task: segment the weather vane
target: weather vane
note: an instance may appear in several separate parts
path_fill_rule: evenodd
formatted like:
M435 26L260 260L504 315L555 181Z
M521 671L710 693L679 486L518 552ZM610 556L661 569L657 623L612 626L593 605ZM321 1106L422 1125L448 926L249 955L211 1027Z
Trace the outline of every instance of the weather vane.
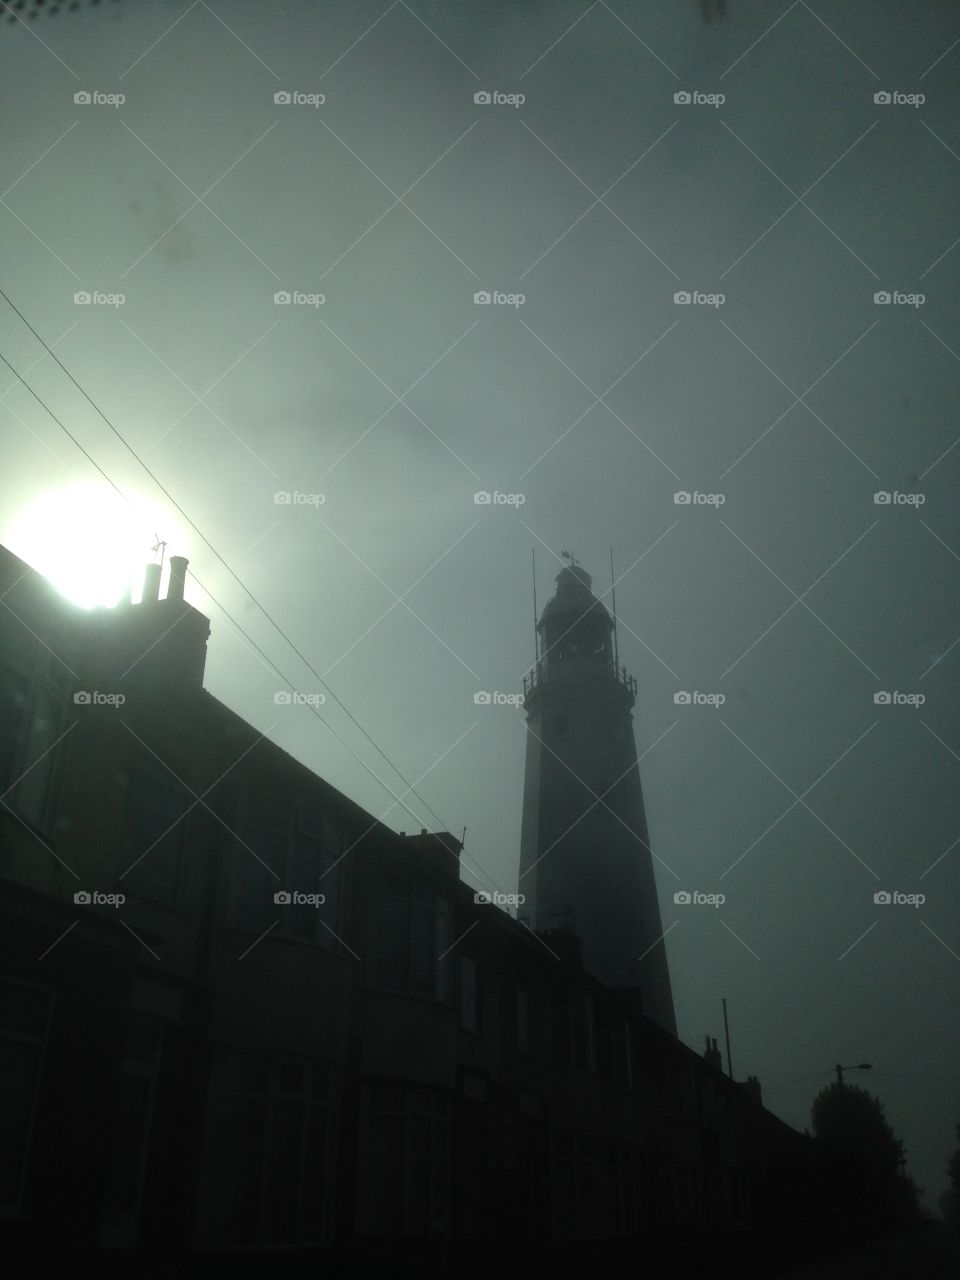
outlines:
M159 534L155 533L156 543L151 547L151 551L155 554L159 551L160 555L160 564L162 568L165 551L167 545L166 541L160 539Z
M561 553L561 557L569 561L571 566L578 566L580 562L568 551L562 549Z

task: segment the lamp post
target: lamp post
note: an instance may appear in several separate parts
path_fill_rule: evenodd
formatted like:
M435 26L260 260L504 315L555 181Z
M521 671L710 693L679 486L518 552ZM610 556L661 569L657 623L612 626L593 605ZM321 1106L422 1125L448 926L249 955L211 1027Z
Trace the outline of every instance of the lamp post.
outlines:
M863 1063L852 1066L843 1067L839 1064L836 1065L837 1080L840 1089L844 1089L843 1071L848 1070L864 1070L871 1069L872 1064Z

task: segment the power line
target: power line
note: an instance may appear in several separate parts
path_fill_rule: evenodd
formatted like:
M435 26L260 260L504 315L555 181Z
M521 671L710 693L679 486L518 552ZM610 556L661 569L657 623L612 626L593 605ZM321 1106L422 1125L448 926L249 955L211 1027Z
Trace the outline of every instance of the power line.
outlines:
M438 830L451 830L380 747L300 650L261 604L117 429L4 291L0 287L0 295L21 320L126 449L227 570L237 583L378 753L438 825ZM0 353L0 358L75 444L96 469L133 510L132 503L12 365ZM311 704L312 712L360 764L409 815L419 822L420 818L356 753ZM192 571L191 576L237 630L256 650L276 673L297 692L294 682L285 676ZM463 848L460 853L476 868L474 874L483 877L497 888L490 874Z
M14 374L74 443L99 473L132 510L137 510L130 500L76 438L72 434L48 406L4 356L0 352L0 359ZM299 693L293 681L285 675L244 630L208 588L191 571L191 576L225 616L257 651L281 679ZM353 756L384 788L405 810L412 817L419 819L417 815L398 798L382 779L374 773L320 714L312 704L306 704L321 722Z
M401 771L394 764L321 676L298 647L287 635L247 587L220 553L215 548L142 459L63 364L55 353L12 301L0 287L0 295L17 315L108 427L169 501L208 547L263 615L331 696L352 722L401 780L423 807L440 825L440 829L449 829L424 799L407 780ZM97 467L98 471L113 485L101 468ZM94 462L86 450L82 450L87 458ZM33 392L24 379L20 378L23 383ZM406 809L410 816L417 817L410 810ZM59 425L64 426L55 418Z

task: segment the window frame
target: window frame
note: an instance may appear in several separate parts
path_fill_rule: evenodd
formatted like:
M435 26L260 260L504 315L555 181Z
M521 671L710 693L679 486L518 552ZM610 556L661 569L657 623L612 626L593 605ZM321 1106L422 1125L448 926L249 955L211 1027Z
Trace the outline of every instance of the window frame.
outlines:
M261 1045L217 1045L217 1057L210 1077L202 1171L206 1211L198 1215L195 1237L198 1247L255 1250L274 1248L309 1248L330 1243L334 1228L334 1186L336 1179L340 1085L340 1066L332 1060L285 1050L273 1051ZM217 1133L221 1115L237 1102L252 1103L251 1113L257 1117L258 1140L253 1171L256 1187L251 1239L223 1238L217 1231L219 1224L210 1220L211 1186L217 1171ZM271 1192L274 1161L283 1127L278 1111L293 1100L299 1103L297 1181L294 1240L274 1238ZM319 1204L308 1205L310 1186L308 1175L313 1125L319 1115L323 1123L322 1182ZM300 1090L285 1088L281 1070L292 1063L304 1069ZM262 1083L243 1078L242 1069L258 1062L266 1068Z
M367 984L371 989L429 1000L455 1007L454 983L450 958L453 912L450 897L430 882L405 879L392 880L371 902L368 919ZM392 954L383 949L388 941L387 928L379 925L388 909L398 913L400 924L401 946L393 955L394 964L388 964ZM425 944L437 957L429 990L418 987L418 965L423 961ZM432 936L428 943L425 934L416 931L423 926Z
M29 637L23 651L12 646L0 652L0 688L20 686L23 700L12 737L12 746L5 776L0 778L0 815L5 811L48 838L52 836L63 771L64 753L60 745L65 737L68 701L75 677L65 663L14 613L12 622L4 618L4 626L23 628ZM50 743L31 763L33 734L39 722L38 712L40 700L48 697L52 713ZM24 802L23 783L45 760L42 793L38 808Z
M29 1113L26 1125L14 1200L7 1202L0 1201L0 1221L7 1221L21 1217L29 1168L32 1157L36 1122L57 995L53 988L23 980L18 976L0 973L0 982L19 987L41 994L46 1000L42 1034L33 1035L29 1033L10 1030L0 1021L0 1040L29 1045L37 1049L36 1068L28 1109Z
M120 886L148 901L181 910L186 904L188 834L193 835L194 824L189 819L197 805L186 782L179 781L188 774L187 768L171 767L147 748L138 744L131 765L124 807L124 836L121 857L125 864L118 878ZM152 788L152 795L175 796L183 801L183 811L146 850L139 851L133 864L129 864L129 854L134 850L138 819L138 797L150 793L144 785L149 780L159 780L159 785ZM128 878L136 873L137 867L171 836L176 864L175 875L176 883L172 895L152 887L145 887ZM161 850L161 856L169 856L168 850Z
M335 869L340 865L345 838L343 828L324 807L274 790L244 791L231 849L226 912L226 925L245 933L261 935L269 930L273 937L332 950L340 940L338 930L341 913L341 876ZM270 902L265 896L257 917L239 919L242 889L251 890L252 882L244 877L257 875L249 868L241 876L242 859L254 858L268 868L273 894L292 891L324 893L325 902L314 908L299 904ZM308 884L292 882L294 860L305 854L314 863ZM307 918L305 911L314 911L314 928L308 932L296 927L295 922ZM262 845L257 849L261 836L276 838L277 848L268 854Z

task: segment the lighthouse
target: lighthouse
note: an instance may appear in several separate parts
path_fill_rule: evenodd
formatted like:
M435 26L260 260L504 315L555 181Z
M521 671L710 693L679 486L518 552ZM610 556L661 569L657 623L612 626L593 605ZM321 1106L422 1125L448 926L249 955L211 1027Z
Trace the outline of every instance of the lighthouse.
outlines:
M676 1025L632 722L637 684L617 660L613 617L593 593L591 576L570 556L571 563L556 576L556 591L537 622L537 662L523 681L527 734L519 888L525 899L521 917L537 933L564 932L578 937L583 969L609 987L640 989L642 1011L675 1036Z

